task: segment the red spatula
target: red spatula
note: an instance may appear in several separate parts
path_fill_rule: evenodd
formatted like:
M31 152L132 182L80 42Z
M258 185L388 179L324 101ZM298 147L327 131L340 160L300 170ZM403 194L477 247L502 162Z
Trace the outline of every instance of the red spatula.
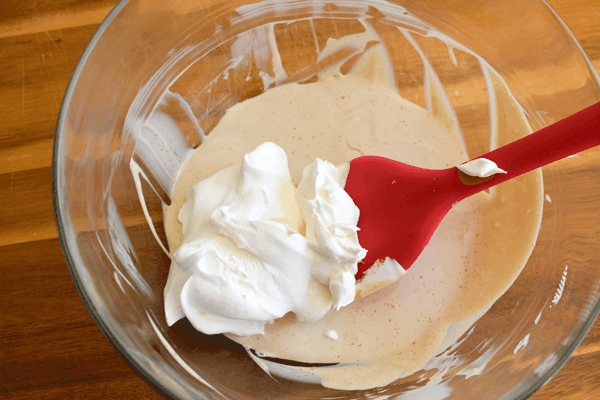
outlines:
M366 270L378 260L390 257L407 269L413 264L429 241L438 225L454 204L471 195L558 160L596 146L600 145L600 102L521 139L481 156L496 163L507 174L497 174L487 178L476 178L467 176L455 167L441 170L432 170L415 167L382 157L364 156L351 160L345 189L360 210L358 239L362 247L368 250L367 256L360 265L356 278L360 279Z

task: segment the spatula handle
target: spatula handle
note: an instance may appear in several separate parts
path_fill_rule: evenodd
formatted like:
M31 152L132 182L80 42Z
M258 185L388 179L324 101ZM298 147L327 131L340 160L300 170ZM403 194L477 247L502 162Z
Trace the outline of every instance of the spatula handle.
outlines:
M516 141L485 154L480 157L494 161L498 167L508 172L504 174L496 174L493 178L479 184L475 185L479 191L498 184L535 169L590 148L600 145L600 102L581 111Z

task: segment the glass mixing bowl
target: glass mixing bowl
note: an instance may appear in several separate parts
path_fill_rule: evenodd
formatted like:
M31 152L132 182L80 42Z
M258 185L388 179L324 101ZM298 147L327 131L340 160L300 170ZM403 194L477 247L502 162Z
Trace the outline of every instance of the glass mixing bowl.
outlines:
M349 392L267 376L249 357L243 348L220 335L208 337L196 331L184 320L169 328L164 318L162 293L170 264L159 243L166 243L162 221L163 203L170 203L170 192L179 167L189 153L210 132L228 107L287 81L312 78L317 57L329 37L338 38L357 30L356 18L366 19L377 31L389 50L399 90L406 99L425 107L424 80L426 62L435 71L456 113L470 158L489 151L491 121L488 91L489 77L483 72L482 61L465 51L455 49L458 43L477 54L499 73L522 108L534 131L600 100L600 82L594 69L569 29L544 1L439 0L373 1L265 1L261 2L192 0L169 1L133 0L120 2L101 25L79 61L65 95L58 123L54 152L53 177L56 219L64 253L78 290L100 329L132 366L158 391L173 398L232 399L264 398L293 399L453 398L462 399L526 398L542 386L564 364L588 331L600 310L600 150L594 149L543 168L545 198L541 230L531 257L515 283L457 344L443 353L448 367L419 372L380 389ZM398 37L398 26L412 33L414 43ZM282 64L271 63L274 49L280 54Z

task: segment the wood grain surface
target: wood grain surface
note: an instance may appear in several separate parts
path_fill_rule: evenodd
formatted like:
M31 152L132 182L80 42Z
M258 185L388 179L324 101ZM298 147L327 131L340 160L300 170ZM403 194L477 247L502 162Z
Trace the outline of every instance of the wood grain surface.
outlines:
M3 198L0 213L0 398L21 399L157 399L162 398L133 371L103 336L93 321L78 294L62 254L54 219L51 180L51 156L57 118L64 91L78 59L95 30L115 4L115 0L0 0L0 192ZM600 323L597 322L563 369L532 398L538 400L571 399L600 399ZM598 70L600 66L600 0L548 0L551 5L572 29Z

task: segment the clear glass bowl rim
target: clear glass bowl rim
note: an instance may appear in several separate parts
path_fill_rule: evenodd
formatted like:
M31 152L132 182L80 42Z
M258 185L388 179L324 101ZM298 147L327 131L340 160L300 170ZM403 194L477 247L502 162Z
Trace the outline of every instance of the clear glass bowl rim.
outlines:
M130 0L120 0L100 24L88 43L79 59L71 76L62 101L58 117L53 148L51 176L52 176L53 202L59 240L68 267L78 292L94 321L109 342L142 379L161 395L168 398L179 399L177 395L161 383L160 379L142 366L128 351L104 322L92 298L82 283L75 260L77 257L71 252L68 235L72 230L70 220L63 210L66 203L64 194L60 191L64 177L64 166L59 163L59 157L64 144L66 118L79 77L90 55L94 50L97 43L106 29L123 8L128 4ZM530 384L514 394L513 399L527 399L536 392L554 376L567 361L583 340L600 313L600 299L592 309L589 317L582 326L581 330L568 346L563 354L546 373ZM541 4L545 7L565 31L584 59L591 71L596 71L587 54L574 34L562 19L545 0L540 0ZM596 83L600 85L598 78Z

